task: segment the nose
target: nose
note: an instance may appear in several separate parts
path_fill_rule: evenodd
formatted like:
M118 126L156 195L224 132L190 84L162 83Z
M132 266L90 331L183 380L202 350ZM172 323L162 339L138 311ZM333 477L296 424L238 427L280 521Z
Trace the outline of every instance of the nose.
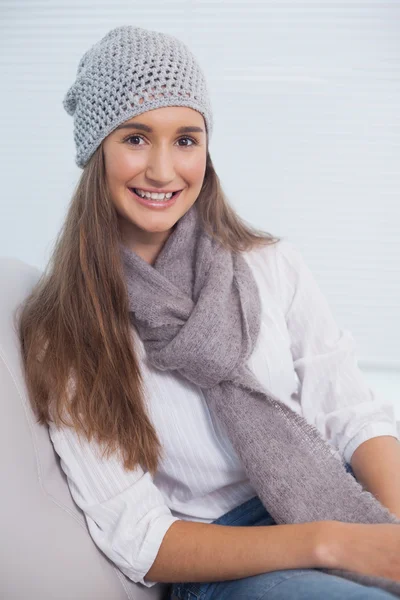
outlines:
M155 182L155 187L167 187L170 182L174 181L175 177L175 168L173 154L169 148L166 146L154 146L149 153L148 158L148 162L146 172L146 177L154 182Z

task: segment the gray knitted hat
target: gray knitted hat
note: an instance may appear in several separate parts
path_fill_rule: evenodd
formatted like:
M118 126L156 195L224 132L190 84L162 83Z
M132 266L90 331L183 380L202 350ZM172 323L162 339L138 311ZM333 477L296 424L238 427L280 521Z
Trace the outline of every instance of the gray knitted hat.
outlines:
M167 106L187 106L200 112L204 118L209 142L213 126L212 111L206 82L201 69L194 56L183 42L168 34L132 26L121 26L111 30L82 56L78 66L76 80L67 92L63 101L63 105L67 113L74 116L74 137L77 153L75 159L77 165L83 168L105 137L124 121L149 110Z

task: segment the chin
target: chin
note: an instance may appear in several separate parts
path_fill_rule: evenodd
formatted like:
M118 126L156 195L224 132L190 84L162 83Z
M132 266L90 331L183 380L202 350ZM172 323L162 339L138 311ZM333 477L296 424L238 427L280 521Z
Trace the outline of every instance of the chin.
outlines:
M175 227L180 217L178 218L165 215L152 215L151 217L138 219L137 221L126 221L126 227L138 230L147 232L149 234L158 234L167 233Z

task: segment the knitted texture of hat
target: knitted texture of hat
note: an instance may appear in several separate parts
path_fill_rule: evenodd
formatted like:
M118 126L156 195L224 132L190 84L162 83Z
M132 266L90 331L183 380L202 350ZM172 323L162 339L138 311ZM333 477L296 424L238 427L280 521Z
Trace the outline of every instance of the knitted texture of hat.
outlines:
M132 26L120 26L111 30L82 56L78 66L76 79L64 97L63 106L68 114L74 116L74 138L76 149L75 163L82 169L105 137L123 122L146 111L167 106L187 106L200 112L204 118L209 142L213 127L212 111L205 77L194 56L183 42L168 34Z

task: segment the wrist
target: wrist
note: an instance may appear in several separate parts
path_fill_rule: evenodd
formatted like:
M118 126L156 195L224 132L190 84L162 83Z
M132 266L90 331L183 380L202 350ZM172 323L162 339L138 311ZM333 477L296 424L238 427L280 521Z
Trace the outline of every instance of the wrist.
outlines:
M331 520L333 521L320 521L315 523L316 527L315 544L315 559L317 568L341 568L341 565L346 564L346 559L344 555L347 546L345 542L348 526L352 524Z

